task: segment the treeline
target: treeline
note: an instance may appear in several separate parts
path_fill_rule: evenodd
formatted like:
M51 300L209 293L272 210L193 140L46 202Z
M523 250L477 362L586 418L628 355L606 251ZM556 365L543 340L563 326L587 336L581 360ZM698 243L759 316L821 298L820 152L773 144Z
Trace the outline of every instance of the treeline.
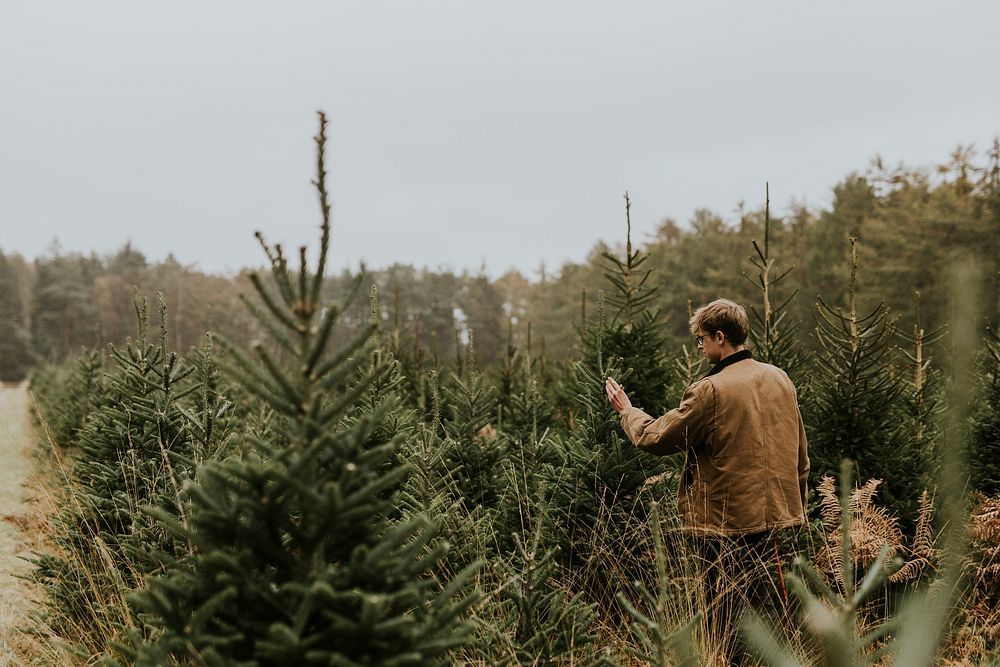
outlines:
M961 147L935 169L888 168L877 159L865 173L853 173L834 186L832 206L818 210L796 205L785 216L771 216L771 235L785 265L791 267L784 296L802 293L789 304L789 317L811 326L817 297L832 305L844 302L850 236L860 240L860 262L865 268L858 291L885 301L903 330L913 329L915 291L920 290L924 326L935 328L948 320L948 303L941 272L956 256L979 261L988 269L986 294L997 295L1000 277L1000 150L996 141L986 155ZM0 379L17 380L40 361L58 361L82 348L124 342L134 324L130 298L134 290L149 297L161 290L170 306L168 328L173 349L186 350L198 344L205 331L216 331L244 344L261 335L237 298L248 290L247 271L232 277L213 276L184 265L172 257L153 263L129 243L109 257L61 252L57 246L33 262L0 252ZM478 362L485 364L502 359L511 320L519 341L531 321L539 352L557 362L573 356L577 328L586 317L597 317L603 281L602 253L624 249L597 244L583 263L567 263L551 275L543 269L532 277L513 270L492 281L488 276L395 265L371 272L366 281L378 285L383 295L381 318L397 339L436 365L454 365L470 329L476 332ZM698 211L686 226L666 219L644 246L661 287L654 298L665 325L665 344L674 349L684 342L689 302L702 303L721 295L752 303L755 288L740 272L751 273L752 241L763 237L764 208L740 209L728 218L706 210ZM324 293L338 295L354 276L347 272L326 281ZM368 320L363 303L346 323L349 327ZM995 322L1000 308L995 295L983 312Z

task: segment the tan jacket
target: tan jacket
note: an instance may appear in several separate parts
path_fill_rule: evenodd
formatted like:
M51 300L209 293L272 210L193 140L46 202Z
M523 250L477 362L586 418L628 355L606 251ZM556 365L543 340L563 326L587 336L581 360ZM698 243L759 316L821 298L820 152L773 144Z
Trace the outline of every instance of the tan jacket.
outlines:
M805 521L805 504L809 466L806 437L794 387L785 372L773 366L752 360L747 352L723 367L688 387L679 407L656 419L635 407L627 409L621 415L622 427L631 441L641 450L660 455L686 452L684 473L679 485L678 502L685 530L708 535L738 535L798 525Z

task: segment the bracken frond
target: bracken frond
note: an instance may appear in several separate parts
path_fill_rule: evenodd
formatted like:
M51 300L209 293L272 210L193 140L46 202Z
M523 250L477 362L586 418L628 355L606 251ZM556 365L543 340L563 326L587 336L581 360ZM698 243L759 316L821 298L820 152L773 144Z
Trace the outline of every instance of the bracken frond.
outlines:
M928 567L933 565L937 558L932 531L933 506L926 491L921 496L917 527L912 549L906 548L897 517L892 516L886 508L875 504L874 500L881 480L872 479L852 491L849 502L851 518L850 536L851 542L851 559L857 571L867 568L876 560L883 545L888 544L890 561L898 553L910 553L911 559L889 578L893 583L914 580ZM825 544L815 557L817 567L829 580L845 590L846 588L841 560L841 510L834 478L827 476L822 479L817 489L821 514L825 531Z
M889 581L893 583L898 583L915 580L929 563L925 558L915 558L907 562L896 572L889 576Z
M881 484L882 480L878 479L870 479L862 486L853 490L851 496L851 508L861 508L869 506L877 492L877 487Z
M829 475L823 477L818 486L817 490L820 500L820 509L824 527L828 533L836 530L840 524L840 513L841 515L840 502L837 495L835 479Z
M919 499L919 509L913 543L911 551L913 555L929 560L936 560L937 552L934 546L934 538L932 532L932 522L934 509L927 490L924 490Z

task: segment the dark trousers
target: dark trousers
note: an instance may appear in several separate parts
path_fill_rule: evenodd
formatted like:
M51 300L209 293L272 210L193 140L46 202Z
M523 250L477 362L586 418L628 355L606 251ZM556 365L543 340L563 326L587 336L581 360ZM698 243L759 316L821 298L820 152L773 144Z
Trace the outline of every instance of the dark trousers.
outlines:
M776 537L771 531L736 537L694 537L695 548L703 578L706 605L703 626L710 643L720 647L727 665L754 665L751 650L743 638L740 626L741 619L748 610L753 610L764 618L787 620L791 612L787 605L787 596L781 579Z

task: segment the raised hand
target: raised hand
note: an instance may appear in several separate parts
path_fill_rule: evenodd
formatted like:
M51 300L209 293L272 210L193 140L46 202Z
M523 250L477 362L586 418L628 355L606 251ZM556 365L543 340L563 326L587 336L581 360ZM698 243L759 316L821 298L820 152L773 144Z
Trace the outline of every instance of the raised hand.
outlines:
M625 410L632 407L631 401L621 386L612 378L608 376L605 387L608 399L615 411L620 414Z

